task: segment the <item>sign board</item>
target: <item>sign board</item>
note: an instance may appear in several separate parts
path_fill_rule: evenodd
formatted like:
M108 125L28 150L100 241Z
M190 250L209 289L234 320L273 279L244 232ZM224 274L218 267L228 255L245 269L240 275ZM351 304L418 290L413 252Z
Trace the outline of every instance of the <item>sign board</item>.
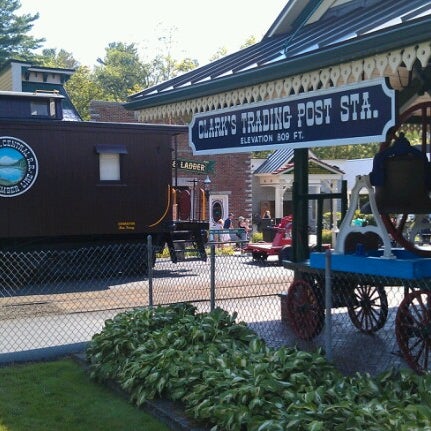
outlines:
M380 142L385 141L387 132L396 122L395 90L390 88L384 77L375 80L365 81L344 86L320 90L280 99L250 104L204 113L195 114L189 127L189 142L194 154L214 154L273 150L281 147L302 148Z
M172 169L178 168L177 169L190 171L196 173L202 173L204 174L213 173L214 169L215 161L193 161L181 159L172 160Z

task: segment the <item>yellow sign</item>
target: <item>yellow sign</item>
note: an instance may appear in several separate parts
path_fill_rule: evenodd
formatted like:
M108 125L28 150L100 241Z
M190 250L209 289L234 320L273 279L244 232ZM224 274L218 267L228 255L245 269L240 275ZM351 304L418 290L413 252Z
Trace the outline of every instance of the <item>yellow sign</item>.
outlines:
M129 222L123 221L117 223L118 229L119 230L131 230L131 231L135 230L135 228L136 222L132 221L127 221Z

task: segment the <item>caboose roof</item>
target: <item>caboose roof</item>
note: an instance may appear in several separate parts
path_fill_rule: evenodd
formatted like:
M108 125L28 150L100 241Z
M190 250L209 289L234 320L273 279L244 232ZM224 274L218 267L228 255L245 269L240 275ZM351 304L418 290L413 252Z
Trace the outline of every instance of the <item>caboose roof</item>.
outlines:
M38 92L57 93L63 95L63 119L70 121L82 121L82 119L77 111L64 87L64 83L68 81L75 71L73 69L55 68L42 66L25 61L10 59L1 66L0 71L0 78L1 90L22 92L32 94Z
M68 94L62 84L51 83L45 82L40 82L22 81L22 91L32 94L39 92L47 92L47 94L51 93L57 93L63 96L63 101L62 105L63 109L63 119L69 121L83 121L75 107L72 103Z
M43 98L41 99L46 98L50 99L55 98L64 99L64 96L60 94L57 92L29 92L7 91L0 91L0 97L9 97L13 96L14 97L33 98L38 99Z

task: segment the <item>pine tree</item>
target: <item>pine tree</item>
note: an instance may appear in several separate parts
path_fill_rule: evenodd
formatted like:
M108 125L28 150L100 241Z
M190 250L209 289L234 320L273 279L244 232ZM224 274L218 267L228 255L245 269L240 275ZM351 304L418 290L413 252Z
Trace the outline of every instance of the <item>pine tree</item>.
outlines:
M29 14L17 15L17 10L21 8L21 4L19 0L0 0L0 66L9 59L24 60L30 60L34 58L32 51L40 47L46 39L37 39L27 34L33 28L33 22L39 18L38 12L34 15Z

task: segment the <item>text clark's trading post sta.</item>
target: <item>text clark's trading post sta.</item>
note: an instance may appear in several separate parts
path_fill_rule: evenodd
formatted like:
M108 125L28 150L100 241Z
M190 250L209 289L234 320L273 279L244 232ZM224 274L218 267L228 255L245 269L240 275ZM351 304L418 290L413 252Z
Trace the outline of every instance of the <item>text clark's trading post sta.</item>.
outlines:
M408 364L418 372L428 370L431 351L431 291L423 288L431 283L431 248L417 243L415 239L421 227L417 222L415 232L406 234L405 225L408 215L431 214L431 168L426 152L430 134L431 101L413 105L398 117L396 95L385 79L376 79L336 88L313 92L272 103L258 103L236 108L195 115L190 128L190 144L196 154L207 154L215 150L223 152L252 151L264 142L267 150L282 144L291 145L296 149L294 195L294 224L291 260L283 260L284 267L295 270L295 278L288 291L284 305L285 315L298 337L309 340L317 335L323 328L325 316L325 270L332 271L332 307L347 307L351 319L355 326L365 333L372 333L382 328L388 316L388 305L384 285L405 286L405 296L398 310L396 321L396 334L400 349ZM365 143L382 141L381 150L375 157L372 172L357 177L357 182L352 192L349 209L342 208L343 218L331 260L325 251L309 253L307 242L299 239L307 237L306 211L308 200L317 197L307 194L307 165L302 148L353 143ZM352 223L359 201L359 193L368 192L368 205L376 223L365 226L356 226ZM412 146L405 137L403 130L410 123L420 128L421 144L419 149ZM333 198L329 195L322 198Z

